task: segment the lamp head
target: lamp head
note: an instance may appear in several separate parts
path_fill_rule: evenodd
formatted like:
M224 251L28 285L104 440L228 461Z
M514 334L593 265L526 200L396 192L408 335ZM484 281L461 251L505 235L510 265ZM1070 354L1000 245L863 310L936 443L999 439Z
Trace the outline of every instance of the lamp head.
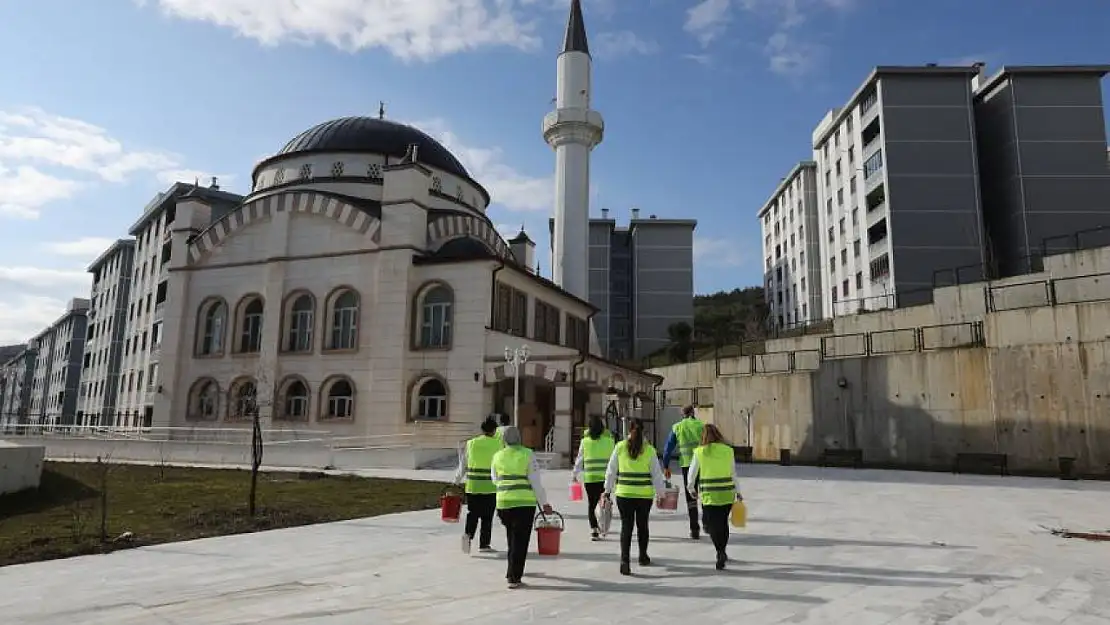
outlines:
M525 343L520 349L520 354L523 361L527 361L530 355L530 351L529 347Z
M513 357L513 356L512 352L508 346L507 345L504 349L504 356L507 362L508 361L512 361Z

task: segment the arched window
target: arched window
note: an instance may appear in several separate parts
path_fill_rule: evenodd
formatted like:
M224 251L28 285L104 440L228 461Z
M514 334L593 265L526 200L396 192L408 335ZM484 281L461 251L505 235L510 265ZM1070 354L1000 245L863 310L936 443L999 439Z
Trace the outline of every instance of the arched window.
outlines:
M353 350L357 348L358 338L359 295L352 289L342 289L332 295L330 305L330 324L328 342L328 350Z
M417 330L418 334L417 346L421 348L446 348L451 346L452 327L453 294L449 288L443 285L436 285L427 290L419 299L418 318Z
M324 404L321 419L346 419L353 418L355 396L353 384L347 377L336 377L325 383L323 390Z
M261 349L264 308L263 300L257 296L250 296L242 301L239 306L239 315L238 324L239 332L238 353L258 353Z
M241 378L232 384L229 393L228 419L246 419L253 418L258 408L258 390L255 380L248 378Z
M222 354L224 346L224 335L227 322L227 304L221 299L211 299L202 304L198 321L196 354L200 356L213 356Z
M212 421L217 420L219 397L219 389L216 381L205 377L195 383L190 391L187 418L191 420Z
M285 336L283 348L286 352L297 353L311 352L313 344L314 311L315 305L313 297L307 293L301 293L293 296L287 304Z
M420 383L417 394L417 406L415 418L436 420L446 418L448 395L446 387L442 380L435 378L429 378Z
M309 389L304 380L298 377L290 377L282 385L279 400L279 418L288 421L309 421Z

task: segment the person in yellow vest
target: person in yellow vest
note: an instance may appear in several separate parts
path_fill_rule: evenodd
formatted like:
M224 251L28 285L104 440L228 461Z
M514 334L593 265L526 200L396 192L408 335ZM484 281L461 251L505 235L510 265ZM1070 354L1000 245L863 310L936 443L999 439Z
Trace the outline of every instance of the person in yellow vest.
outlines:
M573 469L574 480L582 483L587 496L588 515L593 541L599 541L600 537L595 509L604 491L605 472L616 444L613 435L606 427L600 416L595 415L590 418L589 426L584 433Z
M640 566L649 566L651 561L648 555L649 533L648 520L653 501L662 497L665 490L665 480L656 450L643 436L643 422L639 419L633 419L630 424L627 439L616 444L607 467L605 482L605 498L615 494L617 507L621 521L621 548L620 571L621 575L631 575L630 558L632 533L635 528L638 540Z
M733 447L725 442L718 428L706 423L700 445L695 450L687 474L686 490L699 495L702 504L703 522L716 550L716 570L724 570L728 557L726 551L730 534L729 519L733 503L742 499L739 482L736 471L735 453Z
M505 446L493 456L491 477L496 487L496 505L498 516L505 527L508 547L508 559L506 579L510 588L520 588L522 580L533 528L537 505L542 501L545 514L551 512L540 478L540 472L532 450L522 446L520 431L514 426L507 426L502 429L502 436Z
M670 460L676 447L679 454L679 461L685 482L689 484L688 475L688 469L692 461L694 449L698 446L702 438L705 423L696 417L693 405L687 405L682 410L683 418L672 426L672 431L664 447L664 452L662 460L666 478L670 479ZM697 541L700 537L700 529L698 519L698 509L697 500L687 487L685 494L689 520L690 537Z
M491 415L481 425L482 434L467 441L460 451L459 466L455 476L455 484L465 483L467 513L462 541L462 549L464 553L470 554L473 539L480 523L481 529L479 541L479 551L488 553L493 551L491 544L493 518L496 508L496 489L491 477L491 470L494 455L503 448L502 442L496 437L497 423Z

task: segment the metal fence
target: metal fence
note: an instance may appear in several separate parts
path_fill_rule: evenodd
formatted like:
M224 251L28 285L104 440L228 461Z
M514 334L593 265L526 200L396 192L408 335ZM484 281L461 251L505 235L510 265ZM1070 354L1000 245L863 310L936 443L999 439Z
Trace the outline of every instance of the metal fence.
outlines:
M1110 301L1110 272L1096 273L1012 284L992 285L985 287L986 306L989 312L999 312L1049 306Z

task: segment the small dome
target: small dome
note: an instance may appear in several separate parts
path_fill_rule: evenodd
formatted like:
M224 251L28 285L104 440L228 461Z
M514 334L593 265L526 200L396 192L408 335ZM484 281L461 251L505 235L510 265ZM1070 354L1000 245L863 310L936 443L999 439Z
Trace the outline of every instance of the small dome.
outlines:
M274 157L313 152L352 152L380 154L401 158L405 156L409 145L414 144L419 145L417 160L424 164L467 180L471 179L464 166L440 143L417 128L388 120L370 117L346 117L321 123L301 133L288 142Z

